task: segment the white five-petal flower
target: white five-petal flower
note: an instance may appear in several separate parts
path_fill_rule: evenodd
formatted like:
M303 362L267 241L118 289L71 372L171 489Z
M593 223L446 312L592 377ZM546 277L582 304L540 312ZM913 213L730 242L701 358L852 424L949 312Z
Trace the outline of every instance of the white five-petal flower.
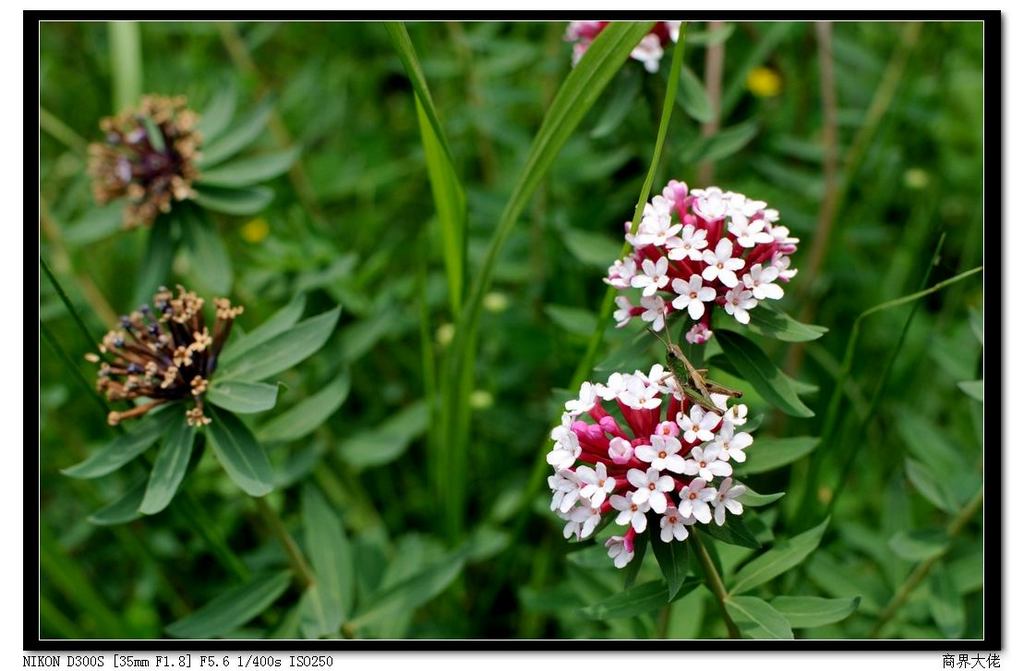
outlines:
M682 516L676 507L668 507L660 521L661 532L660 537L663 542L671 542L673 538L679 541L683 541L689 536L687 525L691 525L695 522L694 518Z
M757 300L755 300L751 291L747 290L740 286L737 286L726 292L724 308L727 313L731 315L739 322L743 324L748 324L750 320L749 312L747 311L757 306Z
M718 448L713 444L705 448L695 447L691 451L689 457L684 463L684 473L688 475L698 475L703 481L710 482L717 476L728 476L732 474L732 465L718 459Z
M690 407L689 415L682 412L677 414L676 421L683 431L683 438L687 443L708 442L714 439L713 431L720 421L722 417L715 412L707 411L699 405L695 404Z
M673 436L664 436L654 435L650 437L651 445L639 445L634 448L634 454L639 461L650 463L652 468L659 470L667 470L677 473L683 473L684 459L678 453L682 448L680 441Z
M617 327L621 328L625 326L631 321L632 317L631 311L633 307L628 297L622 296L616 296L615 301L617 308L613 314Z
M620 512L614 521L619 525L631 525L638 534L646 530L647 521L646 512L651 508L648 500L640 501L636 500L635 492L628 492L626 496L614 495L609 499L613 508Z
M579 466L574 473L584 486L580 489L580 495L588 500L595 507L600 507L607 495L611 494L615 489L616 484L615 479L608 476L606 465L602 462L597 462L594 468L584 465Z
M737 499L745 493L748 489L743 485L733 483L733 478L725 478L721 483L712 501L714 508L714 518L717 525L721 526L725 523L726 511L727 510L735 515L740 515L743 511L743 505Z
M711 521L711 512L708 502L714 498L716 491L712 488L706 487L707 482L700 478L696 478L688 485L681 488L679 494L680 498L679 511L683 516L691 516L706 524Z
M758 244L771 243L774 239L770 233L764 230L765 222L759 219L750 219L742 213L734 213L730 220L728 228L729 232L736 236L737 242L741 247L748 248L752 248Z
M649 259L644 259L641 265L642 273L634 275L630 281L631 286L643 289L642 293L644 297L652 296L660 289L664 287L669 283L668 270L668 258L662 256L656 262Z
M625 536L613 536L605 542L605 546L608 550L608 555L613 561L615 568L622 569L634 558L634 551L626 548Z
M674 279L671 286L673 291L678 294L672 302L673 309L682 310L687 310L692 319L699 320L703 315L705 311L704 303L715 300L716 292L712 287L704 287L701 275L693 274L687 283L681 279Z
M774 283L779 276L779 270L771 265L764 267L760 264L754 264L743 277L744 286L751 290L753 297L759 300L770 299L777 300L782 298L784 293L782 287Z
M662 296L645 296L641 298L641 306L645 309L641 316L642 321L651 322L651 328L655 331L661 331L665 325L665 318L667 314L668 307Z
M658 469L651 467L645 472L638 469L630 469L627 473L627 481L637 489L633 493L633 503L639 503L648 502L651 509L658 513L664 513L669 502L664 493L674 490L674 482L671 476L661 474Z
M578 398L565 402L565 408L567 412L573 415L578 415L587 412L593 408L598 399L596 386L588 382L584 382L581 386Z
M675 261L686 259L697 261L702 260L703 256L702 252L708 245L706 238L708 232L703 229L697 229L691 224L687 224L683 227L680 236L668 239L665 244L668 251L668 258Z
M704 250L702 258L707 265L702 272L703 279L709 282L719 279L728 288L735 287L739 282L735 271L742 269L745 263L742 258L732 258L733 246L731 241L723 237L718 243L714 251Z
M745 462L746 456L744 450L752 444L753 440L751 435L746 432L742 432L736 433L732 422L723 422L723 425L714 443L718 450L718 458L725 461L733 460L739 463Z

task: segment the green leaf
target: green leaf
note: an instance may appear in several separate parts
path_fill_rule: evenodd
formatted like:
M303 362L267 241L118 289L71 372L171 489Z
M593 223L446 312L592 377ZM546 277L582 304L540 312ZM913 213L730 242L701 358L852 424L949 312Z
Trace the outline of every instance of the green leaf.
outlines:
M196 431L195 427L189 426L184 417L179 415L167 431L150 474L144 497L139 507L139 512L149 515L159 513L170 503L186 473L193 447Z
M146 487L146 479L141 479L130 487L124 494L88 517L90 523L101 526L123 524L140 517L139 506L142 500Z
M596 325L596 316L590 311L585 309L567 306L555 305L544 305L544 312L555 324L571 334L589 337Z
M589 618L600 620L606 620L633 617L650 613L669 603L669 589L664 580L657 580L636 586L613 595L597 603L580 609L581 614ZM674 600L680 599L702 583L699 579L692 577L684 581L676 592Z
M236 355L220 364L218 379L222 381L229 379L240 379L248 381L259 381L277 374L292 367L318 351L334 331L341 309L339 305L333 309L303 321L290 328L249 349L244 356Z
M252 113L245 119L235 124L224 132L221 136L209 142L202 147L198 163L200 170L213 166L233 156L256 140L261 134L269 119L272 112L272 102L268 99L260 103Z
M291 301L259 326L242 336L228 342L223 349L219 358L219 363L221 371L253 348L290 329L299 321L305 308L305 294L299 293L294 296Z
M133 303L137 305L150 302L157 289L168 282L175 250L173 234L177 214L172 210L171 214L158 217L148 232L146 247L143 260L139 267L135 285Z
M302 510L305 544L317 582L317 592L310 596L311 604L321 616L318 620L321 624L318 635L330 635L336 633L346 614L350 613L353 606L354 570L352 549L337 515L317 489L308 483L302 490Z
M347 398L351 385L351 377L346 370L320 391L280 414L257 430L257 435L262 442L286 442L296 440L312 432L331 417Z
M431 600L445 590L461 572L465 562L464 557L456 553L385 589L368 600L368 605L349 624L354 629L380 622L397 611L410 612Z
M702 123L710 121L714 116L714 111L703 84L696 74L684 65L681 71L681 95L678 101L690 117Z
M799 398L784 375L757 345L740 334L725 330L716 329L715 335L727 358L747 382L767 401L787 414L797 417L811 417L815 415Z
M917 529L919 530L902 531L894 535L889 541L889 546L899 557L912 561L923 561L942 554L946 549L948 541L948 535L941 529Z
M466 197L461 183L447 152L446 145L437 135L425 109L423 101L417 95L415 102L427 170L441 234L442 249L448 283L450 304L453 315L458 315L461 309L465 279L467 210Z
M729 544L745 547L756 550L761 548L762 544L757 540L754 534L747 526L739 516L727 516L725 523L721 527L713 523L702 526L702 531L715 538Z
M958 506L952 493L931 474L927 468L914 459L908 457L905 462L905 468L908 479L918 492L933 504L948 513L957 513Z
M338 449L345 461L358 468L364 468L386 464L402 455L412 440L426 430L429 417L429 409L426 403L421 400L410 405L375 428L358 432L342 442Z
M160 408L149 413L138 421L136 425L117 437L105 447L95 452L78 464L62 470L63 474L71 477L87 479L96 478L109 474L140 455L162 435L176 418L181 418L175 409ZM180 411L182 406L175 404L175 408Z
M788 342L804 342L816 340L824 335L829 330L822 326L806 324L799 322L783 312L767 304L762 302L753 310L749 311L750 319L748 326L752 331L760 335Z
M830 519L827 519L817 526L792 538L777 541L771 550L758 556L737 571L732 582L730 594L743 594L800 564L818 546Z
M789 464L808 454L816 448L820 441L819 437L803 436L786 438L757 438L746 453L747 458L746 462L734 464L735 469L738 474L749 475L769 471Z
M828 598L808 596L778 596L771 600L771 606L785 617L792 628L808 628L827 625L839 622L855 612L860 602L860 597L846 598Z
M271 384L233 380L219 381L215 379L206 393L206 398L213 404L230 411L242 414L250 414L269 410L276 405L278 388L277 384Z
M588 231L581 231L567 226L561 232L562 239L570 254L582 263L605 271L621 254L621 245L604 235L599 233Z
M211 423L205 428L211 444L218 459L232 480L247 493L256 497L265 495L273 489L273 470L262 447L255 439L250 431L237 417L226 411L215 411L210 407Z
M793 632L786 618L768 603L759 598L747 596L729 596L725 602L726 609L744 637L756 639L794 639Z
M326 596L326 587L319 582L308 587L300 598L298 609L299 613L299 627L304 637L310 639L335 636L341 624L340 610L338 610L336 602Z
M123 202L117 201L103 206L90 208L82 217L64 231L63 236L65 241L72 245L83 245L103 239L123 229Z
M666 543L661 540L659 530L650 525L650 544L666 582L667 586L667 600L674 600L685 581L689 566L688 551L688 544L673 540Z
M640 91L642 79L629 70L622 70L617 80L621 85L615 87L596 124L589 134L591 139L599 139L608 135L619 126L636 106L637 97Z
M929 577L928 588L928 607L933 619L946 638L953 639L961 638L966 624L966 618L964 601L950 572L945 565L940 564L934 567Z
M228 589L194 612L166 627L166 633L177 638L196 639L206 639L218 637L250 621L269 607L283 594L291 580L291 572L284 571L275 574L258 576L242 585Z
M972 381L963 381L958 383L958 387L967 395L983 403L984 401L984 380L976 380Z
M756 493L750 486L746 485L747 491L737 499L746 507L758 507L767 505L783 497L786 493L782 492L764 495Z
M286 149L239 159L222 164L218 167L201 172L196 181L198 186L233 187L245 187L275 178L287 172L300 154L300 147L291 147Z
M229 188L225 187L204 186L197 183L195 201L205 208L222 213L234 215L251 215L261 212L273 199L274 193L270 188L262 186Z
M751 141L758 131L756 121L751 120L720 131L709 137L701 137L685 146L679 153L679 160L684 162L711 161L717 161L728 157L739 151Z
M191 270L202 285L212 293L220 295L229 293L233 277L231 259L213 222L199 208L189 207L181 217L184 235L189 247L189 251L192 259Z
M236 94L234 89L231 85L221 87L218 92L203 111L197 125L197 129L203 139L204 143L212 143L227 128L235 111L236 101Z

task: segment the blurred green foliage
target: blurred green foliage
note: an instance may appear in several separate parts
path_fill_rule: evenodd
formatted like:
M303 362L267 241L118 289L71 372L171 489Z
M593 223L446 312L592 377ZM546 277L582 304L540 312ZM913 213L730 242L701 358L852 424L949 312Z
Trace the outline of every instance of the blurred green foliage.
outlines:
M455 545L446 537L428 477L423 346L438 357L450 340L451 313L440 237L410 85L383 26L370 23L141 23L142 91L185 95L201 111L225 87L237 90L240 111L269 96L277 116L258 145L271 151L292 143L302 148L297 168L273 181L275 199L259 217L214 216L235 270L231 298L247 307L239 330L258 324L299 292L308 292L308 315L343 305L339 330L312 360L285 375L280 407L288 408L346 375L352 384L343 406L308 436L267 447L281 482L269 499L302 544L300 481L312 482L341 515L354 560L354 596L361 604L440 561L463 569L413 584L416 609L389 601L360 620L355 635L409 637L700 637L725 635L707 590L698 587L660 614L590 620L580 610L622 590L622 579L599 548L566 544L543 496L522 502L524 484L542 452L552 415L584 349L604 287L600 278L613 259L650 160L668 63L654 76L629 60L567 144L503 250L480 328L468 469L468 531ZM821 390L803 398L817 416L798 420L770 410L746 383L722 373L721 381L744 388L752 413L765 415L756 436L818 435L852 322L867 308L918 289L941 232L947 236L931 284L982 263L982 33L980 23L929 23L910 33L903 24L841 22L832 31L840 178L847 185L818 273L799 273L782 304L790 314L831 329L808 345L765 341L764 348L793 375ZM862 417L911 307L882 312L865 322L832 443L780 470L749 479L757 492L788 492L779 504L754 516L759 541L793 534L804 484L824 506L840 478L847 479L820 550L776 582L775 594L861 598L855 614L835 624L798 631L798 637L865 637L929 550L905 535L947 526L981 487L982 405L957 385L980 378L982 282L975 276L921 301L875 413ZM134 485L141 472L128 468L95 481L72 480L58 473L113 438L102 416L59 356L43 356L41 376L41 600L43 637L151 637L240 582L194 530L198 514L253 574L283 568L285 556L262 524L253 501L225 478L208 453L185 484L198 506L175 503L162 514L123 525L95 526L87 517ZM714 148L700 141L701 104L676 110L655 189L674 177L697 187L698 160L714 158L715 184L768 202L803 243L794 265L806 263L825 190L819 45L811 24L742 23L725 40L723 130ZM465 187L468 210L468 276L471 280L544 112L571 64L562 23L414 23L408 26ZM83 142L99 139L98 120L115 111L110 34L102 23L44 23L41 30L41 176L43 252L98 339L111 316L130 310L146 236L128 231L82 245L66 235L92 209ZM904 638L977 637L983 634L980 519L974 516L878 635ZM41 318L90 382L94 372L80 357L96 344L85 340L46 281L40 295ZM299 636L299 591L291 590L233 636ZM609 330L604 352L622 369L661 360L656 347L629 352L634 334ZM753 95L747 76L757 66L778 75L776 95ZM702 80L706 50L699 37L687 46L686 66ZM752 551L720 544L726 576ZM168 280L196 284L196 270L181 256ZM648 555L637 584L659 577L655 559ZM845 452L862 444L852 471L840 472ZM820 459L818 481L804 482L810 459ZM513 535L520 509L529 516L522 536ZM690 36L707 35L707 25L694 24Z

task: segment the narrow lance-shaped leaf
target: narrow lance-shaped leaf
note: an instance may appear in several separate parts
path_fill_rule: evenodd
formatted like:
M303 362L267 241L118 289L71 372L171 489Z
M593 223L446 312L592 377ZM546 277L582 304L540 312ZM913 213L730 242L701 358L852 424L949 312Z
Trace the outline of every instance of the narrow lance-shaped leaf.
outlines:
M177 638L196 639L207 639L217 637L245 624L261 613L272 604L284 593L291 579L291 572L286 571L275 574L255 577L247 583L227 590L191 614L173 623L166 628L167 633Z
M802 562L819 544L829 522L827 518L819 525L792 538L778 541L771 550L757 557L738 570L733 579L729 594L742 594L770 580Z
M669 588L664 580L657 580L639 585L613 595L597 603L581 609L580 613L589 618L603 620L631 617L652 613L669 603ZM672 599L677 600L690 592L702 583L699 579L692 577L685 580Z
M344 402L348 395L351 385L351 378L347 371L339 375L320 391L280 414L257 430L257 434L262 442L284 442L298 439L312 432L331 417Z
M210 408L211 422L205 429L216 455L231 479L247 493L253 496L263 496L273 489L273 470L262 447L257 442L250 431L239 419L229 412Z
M294 295L289 303L276 312L268 319L252 330L241 337L235 337L228 342L222 351L219 359L222 369L256 346L269 340L275 336L288 330L298 322L305 309L305 294L301 293Z
M137 457L155 442L178 415L177 410L181 410L181 406L152 411L124 434L120 435L105 447L91 454L88 458L76 465L62 470L65 475L78 478L97 478L112 472Z
M793 632L786 618L769 604L763 600L755 597L745 596L729 596L725 601L726 609L744 637L756 639L794 639Z
M349 624L353 628L371 625L380 621L396 610L409 611L416 609L445 590L461 572L465 561L463 556L456 554L430 566L374 596L363 610Z
M785 617L792 628L806 628L822 626L838 622L846 618L856 610L860 602L860 597L844 598L828 598L808 596L778 596L771 600L771 606Z
M727 358L736 369L757 391L767 401L787 414L797 417L811 417L815 414L801 401L782 373L756 344L743 336L730 331L716 329L716 336Z
M261 212L273 199L274 193L270 188L262 186L234 187L230 188L213 186L204 186L197 184L195 200L202 206L210 210L233 215L251 215Z
M271 100L262 101L249 116L233 125L220 136L203 147L198 162L201 169L213 166L229 158L239 152L258 138L269 120L272 110Z
M259 381L288 369L310 356L321 348L335 329L340 312L340 306L329 311L308 319L252 348L245 355L221 363L218 373L219 380L236 379L251 381Z
M689 546L685 543L673 540L666 542L661 540L658 529L652 525L649 530L651 537L650 541L651 547L667 584L667 596L668 600L674 599L684 584L689 567L688 550Z
M197 184L206 186L233 187L242 187L249 186L275 178L287 172L298 157L300 152L299 147L291 147L286 149L230 161L215 168L203 171L197 179Z
M222 382L215 379L207 391L206 398L214 405L236 413L245 414L257 413L273 408L277 399L278 385L237 380L227 380Z
M170 503L186 473L195 438L196 429L188 425L182 415L169 428L165 435L149 478L144 497L139 507L141 513L151 515L160 512Z
M133 303L138 304L148 303L157 289L168 281L175 250L175 246L173 234L177 223L176 214L173 209L169 214L159 216L148 232L146 250L137 275Z
M234 88L229 85L220 88L213 98L203 110L197 124L197 129L205 143L212 143L227 128L234 113L236 104L236 94Z
M302 491L302 508L305 543L316 579L316 592L310 595L307 608L320 614L316 621L321 626L313 627L307 622L307 629L315 630L317 635L329 635L335 633L353 604L354 570L352 550L338 517L317 489L307 484Z
M786 438L758 438L746 453L748 459L741 464L736 464L735 470L738 474L747 475L760 473L776 469L791 463L808 454L816 448L819 443L819 438L808 436L797 436Z
M131 486L126 492L111 503L105 506L88 517L88 521L97 525L113 525L126 523L141 516L138 509L143 497L146 487L146 482L144 478Z
M762 302L756 309L749 312L750 320L748 327L754 332L766 337L770 337L787 342L805 342L817 339L824 335L829 329L821 326L806 324L797 321L785 313L773 307Z

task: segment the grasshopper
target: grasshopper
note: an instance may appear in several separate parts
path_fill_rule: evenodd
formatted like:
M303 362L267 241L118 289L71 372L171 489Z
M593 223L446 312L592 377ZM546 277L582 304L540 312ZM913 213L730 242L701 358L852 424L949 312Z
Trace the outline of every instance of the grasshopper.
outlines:
M670 340L666 340L653 331L652 332L666 347L666 363L671 372L669 376L674 378L681 392L693 402L708 410L717 412L721 410L711 398L711 393L720 394L735 398L743 396L741 391L732 389L711 381L706 377L708 370L695 368L682 352L681 348Z

